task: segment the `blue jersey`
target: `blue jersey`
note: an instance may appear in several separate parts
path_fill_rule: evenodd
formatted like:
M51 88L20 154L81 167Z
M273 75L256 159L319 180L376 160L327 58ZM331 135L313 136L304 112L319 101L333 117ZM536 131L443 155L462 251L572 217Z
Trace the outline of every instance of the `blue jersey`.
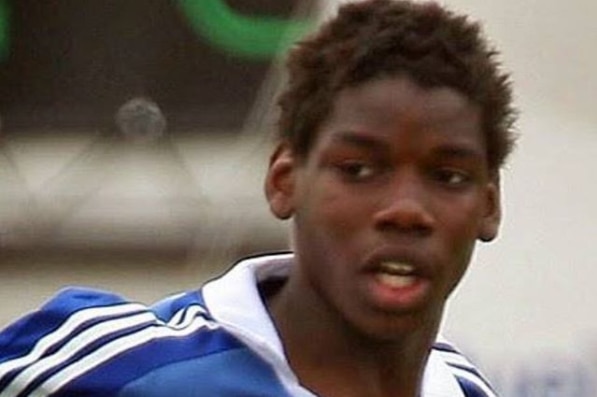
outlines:
M291 254L262 256L242 261L221 278L207 283L199 290L172 296L151 307L131 302L116 295L97 290L70 288L60 293L39 310L22 319L0 333L0 397L67 397L162 397L166 396L187 397L316 397L313 393L301 386L286 359L281 342L259 294L257 283L272 278L287 277L293 258ZM494 393L470 362L445 342L437 342L430 354L423 380L423 397L496 397Z

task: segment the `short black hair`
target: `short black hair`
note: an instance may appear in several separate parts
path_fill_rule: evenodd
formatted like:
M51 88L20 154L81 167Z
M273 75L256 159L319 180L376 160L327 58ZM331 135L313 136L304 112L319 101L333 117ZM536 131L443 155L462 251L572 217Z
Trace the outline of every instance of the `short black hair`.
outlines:
M501 71L501 65L497 59L498 53L487 41L478 22L470 21L467 16L457 14L434 2L417 2L405 0L367 0L341 6L337 16L323 25L317 32L296 44L289 54L287 62L288 78L286 89L282 92L278 102L281 111L278 123L278 137L289 141L292 149L300 156L306 156L317 135L320 125L329 114L337 93L343 89L382 77L405 75L424 87L448 86L462 93L481 109L483 130L485 134L489 167L493 170L499 169L512 149L514 141L513 127L517 112L513 109L510 74Z

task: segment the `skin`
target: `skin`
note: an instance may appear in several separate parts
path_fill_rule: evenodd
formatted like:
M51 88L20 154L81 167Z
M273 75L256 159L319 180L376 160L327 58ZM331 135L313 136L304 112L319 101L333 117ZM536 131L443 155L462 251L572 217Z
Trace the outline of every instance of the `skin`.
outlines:
M449 88L423 88L407 77L390 77L367 82L339 92L330 115L321 125L313 146L305 157L296 156L287 142L281 142L272 156L266 182L266 193L272 212L280 219L292 218L296 263L287 282L268 302L272 317L280 333L290 364L303 385L319 395L329 397L376 396L417 397L426 360L440 323L446 300L463 276L477 240L489 241L496 236L500 220L498 172L489 170L479 108L458 92ZM409 265L409 275L404 284L389 284L380 279L384 263L389 261Z

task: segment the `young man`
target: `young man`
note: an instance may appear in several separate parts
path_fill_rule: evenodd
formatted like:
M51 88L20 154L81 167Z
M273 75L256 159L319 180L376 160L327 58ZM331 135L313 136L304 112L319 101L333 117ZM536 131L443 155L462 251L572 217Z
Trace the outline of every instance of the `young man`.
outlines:
M279 143L271 158L264 189L273 215L292 222L292 253L260 256L241 261L221 278L207 283L200 290L173 296L149 308L100 291L67 289L38 311L0 333L0 396L194 396L451 397L496 396L470 363L437 336L445 302L465 271L477 240L490 241L496 236L500 220L499 170L511 148L513 114L508 76L500 71L495 51L488 47L477 25L434 4L384 0L372 0L343 6L337 17L290 52L289 83L280 100Z

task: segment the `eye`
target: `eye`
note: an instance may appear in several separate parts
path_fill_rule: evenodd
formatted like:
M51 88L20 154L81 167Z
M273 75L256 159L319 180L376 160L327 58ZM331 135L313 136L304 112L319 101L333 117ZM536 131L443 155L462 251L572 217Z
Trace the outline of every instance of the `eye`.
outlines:
M346 161L337 165L336 167L341 174L345 177L353 181L364 181L373 177L376 173L376 167L366 162L360 161Z
M472 176L467 172L462 170L456 169L446 168L442 168L434 171L434 178L439 182L447 186L452 187L462 187L468 185L472 180Z

